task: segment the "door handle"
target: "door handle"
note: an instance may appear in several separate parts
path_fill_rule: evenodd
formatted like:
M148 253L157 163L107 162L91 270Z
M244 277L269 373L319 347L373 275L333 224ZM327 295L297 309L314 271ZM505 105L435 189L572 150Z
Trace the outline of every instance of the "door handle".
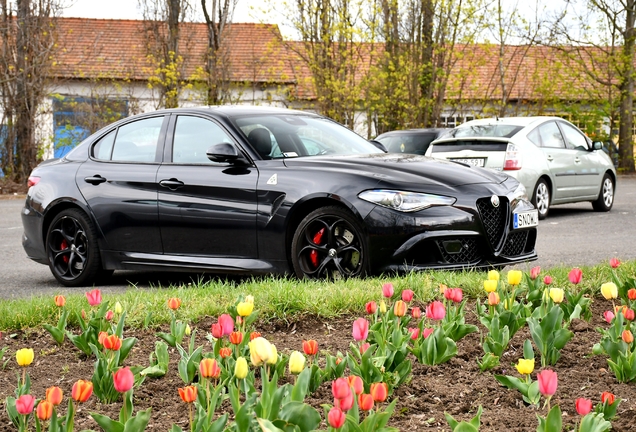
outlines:
M175 190L179 188L184 186L184 183L174 178L173 178L166 180L162 180L158 183L163 187L165 187L171 190Z
M580 163L580 159L579 157L575 157L574 162L576 163Z
M85 182L95 185L98 185L107 181L107 179L97 174L96 175L87 177L84 178Z
M554 158L550 155L548 155L546 159L551 162L551 160L552 162Z

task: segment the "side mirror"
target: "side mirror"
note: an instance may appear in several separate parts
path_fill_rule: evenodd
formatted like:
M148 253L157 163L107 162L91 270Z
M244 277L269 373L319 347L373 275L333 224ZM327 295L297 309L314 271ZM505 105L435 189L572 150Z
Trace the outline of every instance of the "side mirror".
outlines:
M369 142L379 149L386 153L388 153L388 151L386 147L380 142L375 140L370 140Z
M603 143L598 141L596 141L592 143L592 149L595 150L599 150L603 149Z
M214 162L233 162L239 159L240 155L238 151L235 146L229 143L222 143L214 145L207 150L206 155L208 159Z

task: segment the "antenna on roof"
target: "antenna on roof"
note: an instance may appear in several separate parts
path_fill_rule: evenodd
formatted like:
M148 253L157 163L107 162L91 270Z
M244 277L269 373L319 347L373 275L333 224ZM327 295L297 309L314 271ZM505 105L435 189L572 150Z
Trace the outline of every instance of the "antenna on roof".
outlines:
M500 120L499 119L497 114L495 117L496 117L496 121Z

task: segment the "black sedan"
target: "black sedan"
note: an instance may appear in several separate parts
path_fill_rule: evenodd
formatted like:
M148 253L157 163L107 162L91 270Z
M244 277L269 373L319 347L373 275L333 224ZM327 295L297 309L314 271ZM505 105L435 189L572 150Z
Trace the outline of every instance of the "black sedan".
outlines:
M304 112L270 108L228 106L220 107L164 110L127 118L96 132L63 158L45 161L34 170L29 180L30 187L22 215L24 228L23 247L31 259L49 266L58 281L67 286L87 285L117 269L262 274L292 273L301 278L335 278L400 271L501 266L535 259L537 213L528 201L525 189L514 179L500 173L416 155L387 154L348 129L327 118Z

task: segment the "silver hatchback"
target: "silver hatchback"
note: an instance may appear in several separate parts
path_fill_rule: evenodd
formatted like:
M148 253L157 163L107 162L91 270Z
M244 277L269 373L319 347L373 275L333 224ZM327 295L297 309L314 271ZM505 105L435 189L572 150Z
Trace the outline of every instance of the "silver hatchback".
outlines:
M426 152L427 156L505 172L515 178L525 186L542 220L546 217L550 206L581 201L590 201L596 211L610 211L613 205L616 180L616 171L601 142L593 142L572 124L560 118L539 116L485 119L470 121L452 130L431 144Z

